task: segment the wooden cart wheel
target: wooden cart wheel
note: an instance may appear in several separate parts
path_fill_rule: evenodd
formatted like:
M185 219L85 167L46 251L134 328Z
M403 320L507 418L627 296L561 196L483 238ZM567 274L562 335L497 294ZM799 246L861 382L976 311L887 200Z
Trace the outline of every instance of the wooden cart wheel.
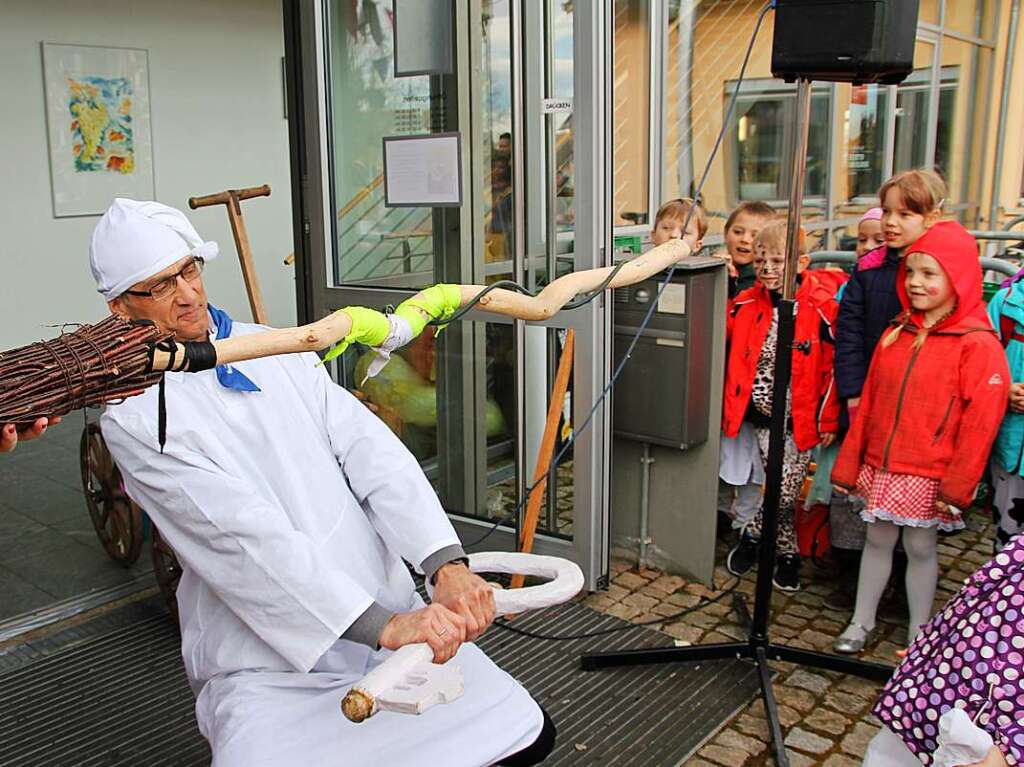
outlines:
M176 597L176 593L182 570L174 552L160 535L156 526L151 524L151 534L152 542L151 551L154 574L167 607L176 624L179 620Z
M135 563L141 552L143 539L142 513L140 508L130 500L124 491L121 476L105 444L98 423L89 423L83 431L80 444L80 463L82 483L88 510L101 544L112 559L127 567Z

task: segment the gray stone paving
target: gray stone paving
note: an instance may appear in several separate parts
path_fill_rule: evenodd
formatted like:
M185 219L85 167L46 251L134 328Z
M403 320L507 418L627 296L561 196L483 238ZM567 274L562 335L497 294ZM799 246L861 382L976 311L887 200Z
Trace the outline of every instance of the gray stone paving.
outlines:
M879 727L870 712L883 685L848 675L802 668L786 663L775 663L775 690L787 749L793 767L816 765L838 767L859 766L868 743ZM722 592L658 570L635 571L631 552L615 551L612 562L612 578L608 590L590 595L584 602L592 607L633 622L658 621ZM776 591L772 596L773 616L771 635L775 641L814 650L830 651L831 643L849 619L851 611L829 609L824 598L836 587L835 577L804 562L803 590L791 595ZM734 767L774 765L763 705L758 698L737 715L687 763L696 767ZM940 538L940 573L936 610L955 592L972 571L991 557L992 530L987 518L976 512L967 514L968 529L954 536ZM684 643L711 643L746 638L746 630L727 598L678 619L655 623L656 628ZM896 665L896 652L905 645L906 620L905 605L897 596L884 601L879 612L880 637L864 654L865 659ZM746 596L750 606L754 589L754 572L741 579L735 591ZM735 580L720 563L715 572L715 584L724 590ZM717 562L722 563L729 546L720 541Z

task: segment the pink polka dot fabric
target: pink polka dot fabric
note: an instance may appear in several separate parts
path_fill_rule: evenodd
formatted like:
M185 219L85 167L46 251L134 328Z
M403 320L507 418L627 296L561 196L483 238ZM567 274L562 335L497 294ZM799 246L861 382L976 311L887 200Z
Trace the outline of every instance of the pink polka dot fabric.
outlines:
M937 745L938 719L953 706L963 708L970 718L991 735L1010 765L1024 765L1024 536L1017 536L1005 549L973 575L964 588L924 627L886 687L873 713L906 743L909 749L927 766Z

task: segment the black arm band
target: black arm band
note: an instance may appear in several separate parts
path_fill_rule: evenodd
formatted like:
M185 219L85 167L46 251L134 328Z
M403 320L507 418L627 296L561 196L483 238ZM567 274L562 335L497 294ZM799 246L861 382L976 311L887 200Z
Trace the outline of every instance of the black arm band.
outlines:
M184 342L185 363L183 369L193 373L211 369L217 366L217 352L212 342L206 341L197 341L195 342Z

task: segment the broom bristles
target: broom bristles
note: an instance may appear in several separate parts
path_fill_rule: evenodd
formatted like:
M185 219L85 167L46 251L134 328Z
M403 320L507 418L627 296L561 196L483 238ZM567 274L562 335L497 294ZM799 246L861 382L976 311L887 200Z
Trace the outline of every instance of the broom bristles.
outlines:
M94 325L83 325L52 340L38 342L0 353L0 424L11 423L28 424L42 417L61 416L80 408L136 395L159 381L161 372L149 372L149 357L152 346L170 336L151 323L134 323L112 315Z

